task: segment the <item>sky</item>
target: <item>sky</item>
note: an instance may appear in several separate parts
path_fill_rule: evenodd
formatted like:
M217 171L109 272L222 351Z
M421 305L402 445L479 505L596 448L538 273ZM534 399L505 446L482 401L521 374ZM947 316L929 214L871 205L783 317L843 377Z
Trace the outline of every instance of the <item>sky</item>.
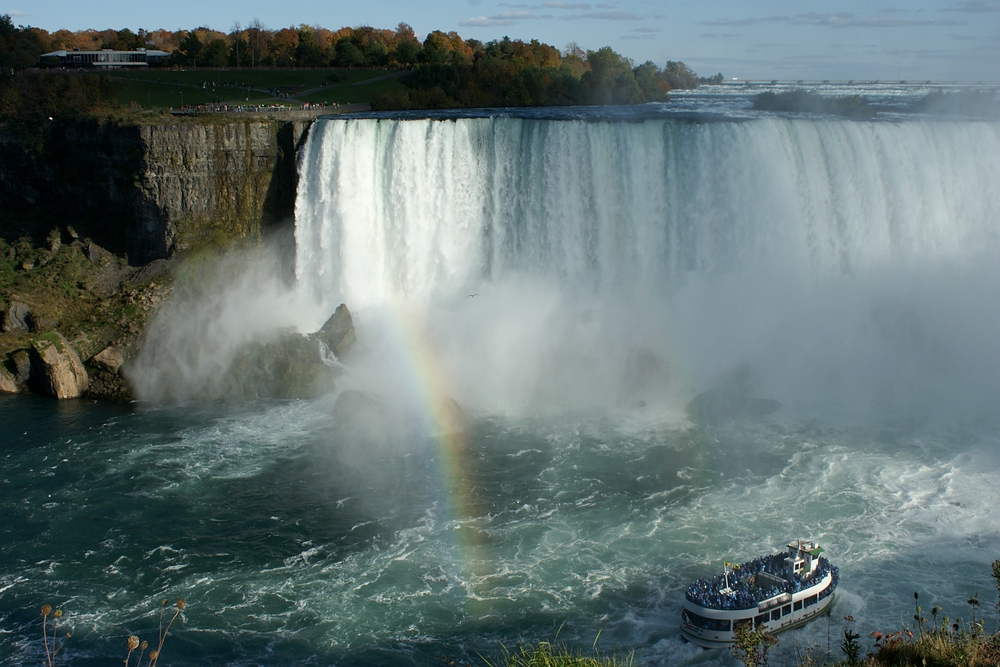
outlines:
M662 67L667 60L682 60L702 77L722 72L727 79L832 80L866 79L1000 82L1000 0L847 0L833 1L787 0L707 0L683 2L664 0L552 1L442 0L429 4L389 0L343 3L315 0L212 2L197 0L142 2L119 0L85 3L74 0L0 0L0 13L9 13L16 24L48 29L176 29L203 26L228 32L237 20L244 25L257 18L271 29L306 24L331 28L366 25L392 29L400 22L408 22L421 37L434 30L457 31L464 39L534 38L562 49L573 41L586 50L609 46L638 64L650 60Z

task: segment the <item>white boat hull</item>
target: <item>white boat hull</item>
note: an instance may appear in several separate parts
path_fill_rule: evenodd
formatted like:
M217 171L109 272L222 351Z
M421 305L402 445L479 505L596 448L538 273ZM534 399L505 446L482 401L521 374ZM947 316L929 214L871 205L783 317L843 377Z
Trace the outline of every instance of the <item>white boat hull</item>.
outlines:
M766 609L753 608L740 610L725 610L705 608L685 599L680 629L686 640L707 648L729 647L735 642L735 636L732 630L734 624L740 622L750 623L753 629L762 628L773 634L801 626L829 612L835 593L819 599L819 593L833 585L832 575L828 574L816 585L795 593L784 604L778 603Z

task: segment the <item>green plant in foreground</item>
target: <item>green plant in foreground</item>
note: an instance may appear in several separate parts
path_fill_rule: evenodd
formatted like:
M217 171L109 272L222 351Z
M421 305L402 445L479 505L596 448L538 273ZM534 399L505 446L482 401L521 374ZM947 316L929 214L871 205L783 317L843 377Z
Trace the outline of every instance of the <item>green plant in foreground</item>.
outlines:
M512 652L504 647L502 656L498 665L486 660L488 667L634 667L634 652L624 655L601 656L596 650L594 656L586 656L579 652L573 652L565 645L555 646L548 642L540 642L537 646L521 645L517 652Z
M731 648L731 653L748 667L767 667L768 661L768 651L779 642L776 637L762 628L751 629L750 623L734 623L735 642Z
M860 645L858 641L860 635L852 630L850 624L854 622L853 616L847 616L845 619L849 625L844 631L844 639L841 645L842 652L844 653L846 664L850 667L854 667L860 664Z

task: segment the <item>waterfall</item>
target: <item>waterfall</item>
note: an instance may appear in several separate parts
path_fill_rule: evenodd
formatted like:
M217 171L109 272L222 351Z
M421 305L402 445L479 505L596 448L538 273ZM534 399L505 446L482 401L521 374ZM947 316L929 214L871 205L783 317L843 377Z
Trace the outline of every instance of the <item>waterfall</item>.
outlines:
M520 271L602 291L679 283L687 274L728 272L774 262L821 275L876 269L897 262L963 261L997 242L1000 205L1000 125L988 123L950 122L863 123L833 120L765 120L699 123L659 120L625 123L484 118L453 120L327 120L317 122L303 159L296 215L297 273L299 281L323 297L370 305L396 294L423 299L459 293Z
M328 310L343 300L362 315L401 301L424 310L427 331L462 396L482 405L536 405L552 401L606 403L658 382L632 378L650 360L681 402L729 370L747 362L757 367L760 390L788 403L872 405L890 408L967 403L969 398L997 388L1000 356L989 341L1000 335L1000 315L994 314L1000 283L993 256L1000 245L1000 124L988 122L911 120L896 122L769 118L704 122L660 118L628 123L498 117L449 120L331 119L316 123L301 159L296 218L296 272L299 286Z

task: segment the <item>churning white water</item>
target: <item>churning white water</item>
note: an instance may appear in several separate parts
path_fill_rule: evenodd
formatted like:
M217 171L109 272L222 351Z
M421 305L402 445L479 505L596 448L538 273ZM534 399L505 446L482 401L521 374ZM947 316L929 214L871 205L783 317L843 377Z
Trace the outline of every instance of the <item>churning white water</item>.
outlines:
M626 399L636 381L627 370L643 357L657 362L641 393L667 396L674 407L736 366L752 364L760 390L791 406L828 411L835 409L984 409L983 394L1000 389L1000 356L992 342L1000 333L999 274L993 258L1000 244L1000 125L991 122L941 121L862 122L774 117L709 123L665 118L625 122L494 117L445 120L333 119L317 122L302 158L296 218L296 279L327 310L344 300L362 317L394 303L416 304L460 398L488 410L555 404L606 405Z
M573 649L635 649L641 665L734 665L731 655L684 644L677 625L686 583L804 536L819 540L842 572L831 618L781 636L771 664L792 664L805 646L832 662L848 613L862 633L893 630L912 613L913 591L955 619L975 592L991 603L989 563L1000 556L1000 421L996 415L1000 386L1000 126L996 122L909 120L866 122L742 115L706 123L622 108L613 123L579 111L575 120L532 109L517 117L429 119L343 118L316 122L301 158L296 220L296 285L283 284L265 260L220 267L222 288L204 287L202 300L165 311L136 367L144 396L183 398L222 375L235 347L285 326L313 332L342 300L354 313L359 343L338 386L365 388L433 413L427 399L440 392L456 399L468 415L462 446L443 446L432 423L373 445L346 432L332 394L314 400L124 407L7 396L0 401L0 422L12 424L0 472L0 662L43 663L37 610L43 601L61 607L73 633L59 659L73 666L122 660L127 635L156 638L161 598L189 600L164 649L171 665L474 665L524 641L566 640ZM783 407L765 419L702 424L685 418L687 401L725 377L753 396L780 401Z

